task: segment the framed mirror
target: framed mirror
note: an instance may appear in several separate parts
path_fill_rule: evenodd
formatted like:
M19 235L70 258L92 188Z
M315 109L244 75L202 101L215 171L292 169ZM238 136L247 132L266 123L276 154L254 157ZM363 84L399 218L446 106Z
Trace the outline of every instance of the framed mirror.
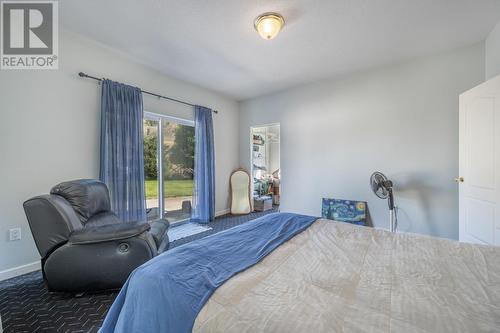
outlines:
M250 179L250 175L246 170L242 169L238 169L233 171L230 177L231 201L231 214L236 215L248 214L252 211L251 204Z

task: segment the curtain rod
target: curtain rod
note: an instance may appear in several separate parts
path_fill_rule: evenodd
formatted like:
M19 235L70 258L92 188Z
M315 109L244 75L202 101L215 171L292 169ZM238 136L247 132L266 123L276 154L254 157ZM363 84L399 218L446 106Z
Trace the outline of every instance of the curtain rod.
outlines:
M142 93L151 95L156 97L165 99L180 103L185 105L192 106L196 106L194 104L183 101L165 96L154 93L140 89ZM80 77L89 78L100 82L104 79L96 77L95 77L82 72L77 73ZM212 110L213 113L217 114L219 112L216 110Z

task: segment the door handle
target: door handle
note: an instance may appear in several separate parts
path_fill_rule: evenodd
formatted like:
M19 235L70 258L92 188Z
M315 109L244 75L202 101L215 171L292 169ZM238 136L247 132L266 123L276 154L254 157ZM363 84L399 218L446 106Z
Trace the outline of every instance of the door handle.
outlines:
M453 180L458 183L463 183L464 182L464 178L462 177L458 177Z

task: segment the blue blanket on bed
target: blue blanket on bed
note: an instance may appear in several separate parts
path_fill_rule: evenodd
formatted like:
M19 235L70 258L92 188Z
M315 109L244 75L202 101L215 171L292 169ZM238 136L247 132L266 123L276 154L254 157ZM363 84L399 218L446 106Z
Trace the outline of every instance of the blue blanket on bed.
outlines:
M231 277L257 263L282 244L307 228L315 221L315 217L286 213L275 213L173 249L153 259L139 267L132 273L109 311L101 329L101 333L116 332L135 332L146 333L161 332L178 333L191 331L198 313L215 290Z

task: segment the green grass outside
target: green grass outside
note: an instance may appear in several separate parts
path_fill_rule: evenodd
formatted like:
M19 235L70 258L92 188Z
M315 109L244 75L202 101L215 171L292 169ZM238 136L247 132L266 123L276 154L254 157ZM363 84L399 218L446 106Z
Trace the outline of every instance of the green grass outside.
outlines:
M164 189L166 197L192 196L193 187L193 180L167 180L163 183L165 184ZM152 199L158 197L158 180L145 180L146 194L146 199Z

